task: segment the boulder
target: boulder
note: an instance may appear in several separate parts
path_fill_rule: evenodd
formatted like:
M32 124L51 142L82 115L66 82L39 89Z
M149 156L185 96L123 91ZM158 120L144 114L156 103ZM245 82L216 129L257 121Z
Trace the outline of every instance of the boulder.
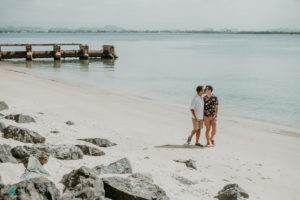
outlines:
M94 200L105 199L104 196L105 194L103 182L101 179L99 179L95 171L87 167L83 166L78 169L74 170L67 174L63 176L62 180L60 181L64 186L63 194L63 198L61 199L68 200L78 199L83 200L83 199L90 200Z
M84 155L95 156L100 156L105 155L105 153L99 149L97 148L86 145L74 145L81 149Z
M176 162L185 163L187 167L195 169L197 169L196 162L195 160L190 159L188 160L173 160Z
M50 176L50 174L44 169L39 160L34 157L29 157L25 172L24 173L21 177L22 179L27 180L31 179L32 178L43 176Z
M71 121L69 121L65 122L65 123L70 126L75 125L75 123Z
M29 146L17 146L11 149L12 156L13 155L19 162L23 162L25 165L26 167L28 160L28 159L31 155L32 156L36 158L40 161L42 165L48 162L49 154L45 152L41 151L36 148Z
M10 125L2 130L3 134L3 137L8 139L9 138L20 141L26 143L45 143L45 137L44 137L39 134L35 132L24 128L20 128L15 126Z
M22 160L27 158L30 156L36 157L41 163L45 162L47 158L44 158L49 154L55 158L63 160L75 160L82 159L83 157L83 152L77 147L73 145L67 145L61 144L63 145L42 144L34 144L36 145L28 146L18 146L12 149L12 153L15 158Z
M48 153L55 158L63 160L75 160L82 159L83 157L83 153L80 148L79 148L74 145L68 145L62 144L58 145L46 144L37 144L32 147L44 152Z
M0 191L4 186L4 182L3 184L2 179L0 175Z
M0 101L0 111L4 110L9 109L8 105L3 101Z
M7 185L1 190L0 191L0 199L7 200L5 199L26 200L32 200L30 199L39 200L60 200L60 193L53 182L44 177L36 177L38 178L33 178L29 180L20 182L13 185Z
M28 115L19 114L11 115L13 114L6 116L5 115L5 119L13 120L18 123L26 123L35 122L35 119Z
M100 147L109 147L117 145L118 144L113 143L106 139L98 138L88 138L84 139L77 139L80 140L85 141L93 144Z
M168 196L166 195L165 191L158 186L154 184L136 179L132 178L114 177L109 177L107 178L103 178L105 192L105 196L112 199L133 200L169 200Z
M6 125L4 123L0 121L0 133L5 127L6 129Z
M249 198L249 194L237 184L229 184L225 186L224 187L224 188L218 192L218 195L214 197L220 200L243 200L247 198Z
M4 145L0 145L0 163L4 163L9 162L14 163L18 163L16 159L15 159L11 153L11 146L6 144L2 144Z
M100 165L93 168L95 170L100 174L121 174L132 173L132 169L130 161L126 158L123 158L119 160L108 165L109 166Z

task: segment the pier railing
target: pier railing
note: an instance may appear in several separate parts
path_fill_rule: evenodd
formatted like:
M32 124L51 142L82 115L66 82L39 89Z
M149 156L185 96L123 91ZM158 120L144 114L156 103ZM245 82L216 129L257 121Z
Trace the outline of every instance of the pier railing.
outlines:
M51 43L49 44L0 44L0 60L3 59L13 59L24 58L27 60L31 60L35 58L53 58L56 60L60 60L61 58L76 57L80 58L81 59L87 59L90 57L94 57L108 58L112 59L117 58L117 55L115 54L115 50L114 46L110 45L104 45L102 46L102 50L89 50L89 46L77 43ZM23 46L25 47L25 51L2 51L1 47L5 47L4 46L10 47L15 46ZM32 48L34 46L52 46L54 50L50 51L33 51ZM79 45L79 49L75 50L63 50L62 51L61 46L76 46L74 45Z

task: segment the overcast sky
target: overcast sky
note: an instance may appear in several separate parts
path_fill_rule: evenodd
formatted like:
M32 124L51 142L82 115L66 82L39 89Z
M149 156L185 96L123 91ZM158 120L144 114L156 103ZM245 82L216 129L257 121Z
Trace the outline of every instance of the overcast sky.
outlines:
M0 0L0 26L39 26L47 28L54 27L67 27L71 28L86 27L101 27L105 25L114 25L129 29L198 29L213 28L217 29L226 28L234 28L246 30L261 30L279 28L285 28L300 29L300 0Z

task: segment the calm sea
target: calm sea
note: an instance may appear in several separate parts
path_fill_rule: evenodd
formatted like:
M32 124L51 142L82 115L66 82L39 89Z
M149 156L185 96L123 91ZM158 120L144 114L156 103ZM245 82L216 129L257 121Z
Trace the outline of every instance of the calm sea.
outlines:
M189 106L191 97L195 94L195 86L209 84L213 85L215 89L214 93L219 97L221 112L226 115L239 116L293 127L299 130L300 126L300 35L273 35L245 34L241 35L231 34L205 34L135 33L69 33L65 34L59 33L24 33L20 34L0 34L0 43L46 43L73 42L87 44L93 49L101 49L103 44L114 44L119 57L116 61L93 59L88 61L68 60L57 62L50 60L40 60L27 63L21 60L14 63L16 67L53 77L76 82L82 82L129 94L148 98L158 101L185 106ZM2 48L3 50L10 49L17 50L21 48Z

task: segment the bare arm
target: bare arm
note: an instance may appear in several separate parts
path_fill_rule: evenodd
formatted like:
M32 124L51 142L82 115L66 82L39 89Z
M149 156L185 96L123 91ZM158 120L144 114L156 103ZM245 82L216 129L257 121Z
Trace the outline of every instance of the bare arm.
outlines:
M215 109L216 107L216 117L218 114L218 105L216 105Z
M194 117L194 119L198 120L195 114L194 109L191 109L191 111Z

